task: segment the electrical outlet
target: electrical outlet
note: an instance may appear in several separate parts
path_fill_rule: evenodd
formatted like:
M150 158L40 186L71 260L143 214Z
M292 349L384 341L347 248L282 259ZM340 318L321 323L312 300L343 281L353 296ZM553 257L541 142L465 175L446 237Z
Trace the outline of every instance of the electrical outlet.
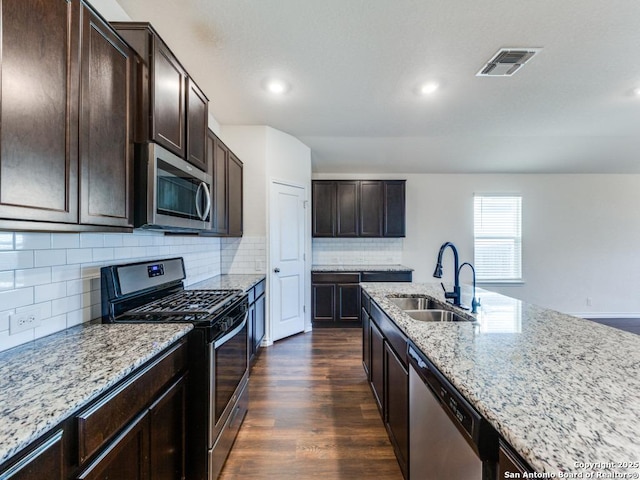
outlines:
M35 328L41 325L40 313L39 309L32 309L10 315L9 319L10 321L10 335L12 335L26 330Z
M587 297L586 300L586 305L588 306L592 306L592 299L589 297Z

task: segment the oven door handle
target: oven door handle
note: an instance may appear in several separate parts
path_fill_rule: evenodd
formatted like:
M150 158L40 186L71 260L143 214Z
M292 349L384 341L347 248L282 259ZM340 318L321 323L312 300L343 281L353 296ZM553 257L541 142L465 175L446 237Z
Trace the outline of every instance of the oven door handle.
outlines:
M233 337L244 328L247 322L248 314L248 310L244 315L242 323L219 339L214 342L214 348L216 349L224 344Z

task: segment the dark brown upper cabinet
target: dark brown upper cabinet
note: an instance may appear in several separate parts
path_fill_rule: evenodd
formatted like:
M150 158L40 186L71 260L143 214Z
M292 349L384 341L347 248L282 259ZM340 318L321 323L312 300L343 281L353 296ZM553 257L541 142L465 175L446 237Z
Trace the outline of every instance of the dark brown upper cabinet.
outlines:
M207 98L193 80L188 78L187 101L187 160L191 163L205 171L207 170L206 142L208 127L208 102Z
M82 14L82 42L80 136L80 223L132 227L133 214L132 185L133 137L133 124L131 120L133 104L132 74L135 67L133 51L104 21L87 7L83 5Z
M114 27L125 39L143 60L138 67L140 80L137 84L138 106L138 114L136 122L136 141L142 142L152 141L161 145L181 158L206 171L206 135L208 119L208 99L191 78L172 52L150 24L146 22L112 22Z
M241 237L243 233L243 164L236 155L209 129L207 153L209 157L210 172L213 179L212 206L212 229L203 235Z
M317 180L312 182L312 236L317 237L405 237L405 180Z
M312 181L312 233L313 237L336 237L336 211L337 185L335 181Z
M89 6L77 0L27 0L1 2L2 68L0 162L0 228L15 230L75 231L88 230L131 230L131 198L130 165L133 140L130 133L131 100L129 87L132 73L133 52Z

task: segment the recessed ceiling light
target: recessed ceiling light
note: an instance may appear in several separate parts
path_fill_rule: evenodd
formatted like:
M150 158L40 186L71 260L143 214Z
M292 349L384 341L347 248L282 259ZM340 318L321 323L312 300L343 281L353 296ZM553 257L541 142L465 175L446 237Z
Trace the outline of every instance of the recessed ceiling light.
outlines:
M282 80L276 79L269 79L265 81L264 87L267 91L276 95L280 95L284 94L288 92L290 88L289 84Z
M419 88L419 93L424 96L433 94L439 87L438 83L434 82L429 82L422 84Z
M633 90L633 94L638 97L640 97L640 87L638 87Z

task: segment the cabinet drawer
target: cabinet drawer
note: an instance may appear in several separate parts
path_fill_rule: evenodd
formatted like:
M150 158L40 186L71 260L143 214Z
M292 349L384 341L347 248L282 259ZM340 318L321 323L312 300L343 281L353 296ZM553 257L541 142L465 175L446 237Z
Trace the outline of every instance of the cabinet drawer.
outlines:
M82 463L90 457L118 432L127 423L143 410L168 382L187 366L187 352L186 339L172 348L156 361L139 372L105 396L92 406L81 413L77 417L79 462Z
M367 271L361 273L361 282L412 282L412 271Z
M360 283L360 273L358 272L341 273L333 272L328 272L326 273L312 273L312 283Z
M265 288L266 280L263 279L258 283L251 288L248 293L248 300L249 304L254 303L259 297L265 293Z
M391 319L380 309L376 303L372 299L370 306L370 313L371 317L383 334L387 341L391 346L404 366L407 367L408 363L407 354L407 338Z

